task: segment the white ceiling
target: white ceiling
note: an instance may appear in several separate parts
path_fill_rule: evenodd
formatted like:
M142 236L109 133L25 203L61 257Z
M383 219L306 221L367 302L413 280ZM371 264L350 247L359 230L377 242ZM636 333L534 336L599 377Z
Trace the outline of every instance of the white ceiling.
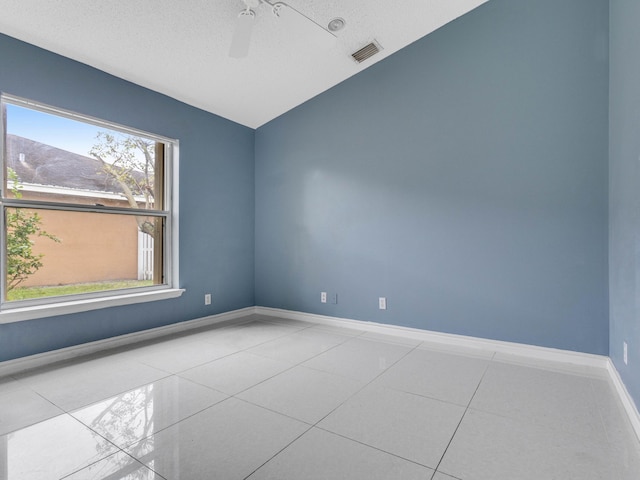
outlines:
M294 38L264 4L256 8L256 19L248 57L240 59L229 58L228 52L237 16L245 6L240 0L0 0L0 32L95 67L104 71L252 128L258 127L489 0L406 0L393 2L381 0L284 0L291 6L324 27L332 18L341 17L346 20L346 27L337 34L337 44L328 51L317 51L301 38ZM361 64L351 59L351 54L375 38L383 48L382 52Z

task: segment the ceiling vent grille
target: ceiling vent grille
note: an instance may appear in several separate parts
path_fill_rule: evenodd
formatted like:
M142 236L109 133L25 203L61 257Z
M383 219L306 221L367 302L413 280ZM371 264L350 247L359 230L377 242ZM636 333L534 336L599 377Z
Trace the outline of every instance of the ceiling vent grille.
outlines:
M368 44L362 48L352 54L353 59L359 63L361 63L368 59L382 50L382 48L376 41L372 41L372 42Z

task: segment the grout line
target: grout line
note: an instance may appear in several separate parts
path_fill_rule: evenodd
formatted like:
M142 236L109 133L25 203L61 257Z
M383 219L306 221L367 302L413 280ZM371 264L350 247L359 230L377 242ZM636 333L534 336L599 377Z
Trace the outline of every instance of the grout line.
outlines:
M67 474L60 479L62 480L67 478L92 466L110 457L119 453L123 453L133 458L140 463L137 459L130 455L122 448L117 445L104 436L69 413L68 412L64 414L68 416L73 420L86 428L91 431L93 435L99 437L109 444L115 447L115 451L109 454L89 463L82 467Z
M167 425L163 428L154 430L146 436L136 439L130 443L126 443L121 447L110 441L112 443L121 450L125 451L124 449L128 448L137 443L139 443L153 435L155 435L188 419L196 415L212 408L226 401L232 397L225 393L187 379L180 377L182 379L193 383L221 394L226 395L223 399L205 407L181 419ZM65 412L77 421L91 430L101 437L106 438L91 426L85 423L70 412ZM75 410L82 409L100 402L99 401ZM119 396L131 392L129 391L116 394ZM152 382L144 385L152 385L156 382ZM174 377L178 377L178 375L171 375ZM170 377L166 377L161 380L163 380Z
M310 427L299 435L277 452L274 455L259 466L242 480L246 480L250 477L260 469L279 455L290 446L314 428L313 426L308 426ZM246 402L249 403L251 402Z
M346 340L333 346L328 349L302 361L297 363L293 363L286 361L269 357L252 352L250 350L257 347L286 337L314 327L312 323L310 326L293 332L287 333L281 336L272 338L263 342L244 348L238 351L182 371L175 375L207 388L217 391L226 395L230 398L234 398L259 407L288 417L281 413L238 397L238 395L272 379L299 366L303 366L302 363L306 362L335 348L347 342L353 338L347 337ZM288 364L291 366L244 389L232 394L227 393L196 381L182 376L180 374L192 369L235 355L241 352L279 362ZM277 322L260 322L270 325L279 325ZM293 417L289 417L298 421L302 420Z
M471 403L476 395L479 388L482 383L491 363L492 362L488 362L486 367L468 403L462 416L441 456L439 461L436 466L433 473L432 480L439 468L460 427L470 408ZM491 361L495 356L495 351L493 356L492 354Z
M409 459L395 453L390 452L378 447L368 444L356 439L351 438L342 434L341 434L315 425L311 427L322 431L342 438L380 452L393 457L399 458L405 461L434 471L435 472L434 468L411 459Z
M328 430L318 426L318 424L376 380L380 376L404 358L419 346L416 345L368 382L367 382L359 389L349 396L341 403L320 419L313 424L311 424L299 419L251 402L234 396L238 400L243 401L254 406L259 407L305 424L310 427L297 437L243 479L246 480L261 468L272 460L308 432L315 428L326 432L330 434L336 435L351 441L384 453L388 455L396 457L423 467L431 469L430 467L381 449ZM329 349L299 363L292 367L302 366L303 363L346 343L353 338L358 338L359 334ZM317 370L318 371L341 377L333 373ZM347 377L342 377L351 380L358 381L358 380ZM395 345L399 347L405 345Z
M150 452L150 454L144 455L139 458L137 458L122 449L123 453L124 453L142 465L149 470L155 475L161 479L159 480L167 480L167 477L160 474L154 469L148 466L146 462L145 457L155 452ZM111 474L110 476L100 480L120 480L123 478L120 474L120 472L116 472L115 474ZM154 476L154 480L158 480L155 478Z
M384 453L427 468L429 467L381 449L327 430L317 426L318 424L376 380L380 376L399 362L416 349L419 345L411 346L392 344L395 346L400 346L410 348L407 352L368 382L364 383L362 387L349 396L341 403L313 424L310 424L305 421L271 409L234 396L238 400L243 401L254 406L259 407L305 424L309 425L309 428L266 461L247 476L244 480L246 480L258 470L268 463L305 434L315 428L317 428L328 433L339 436L346 439ZM300 362L292 367L293 368L300 366L304 363L331 350L347 343L351 340L359 337L366 332L362 332L361 334L350 338L326 350ZM358 382L359 380L341 376L334 373L313 369L320 372L344 378ZM379 342L383 344L388 342ZM306 369L311 367L302 367ZM246 391L254 386L244 390ZM261 382L253 386L259 385ZM279 375L285 372L280 372Z
M350 400L361 392L370 385L382 375L412 352L418 347L416 346L412 348L390 365L369 381L364 384L360 389L356 390L353 394L348 397L341 403L333 409L313 425L316 426L339 408L343 406L346 402ZM328 371L324 373L329 373Z
M283 338L282 336L256 345L242 351L246 353L268 359L278 361L292 365L291 367L287 369L275 374L232 395L231 396L235 397L240 394L272 379L297 367L307 368L313 370L351 380L359 381L356 379L341 376L334 373L329 372L302 365L305 363L334 349L347 343L351 340L359 336L347 337L345 341L339 343L313 356L294 364L284 360L276 359L248 351L248 350L265 344L271 341ZM252 403L253 402L247 402L253 405L260 406ZM295 419L299 421L301 419Z
M219 392L227 396L227 397L164 427L162 430L158 430L150 433L156 434L209 409L221 404L231 398L238 400L292 419L309 426L306 430L285 446L272 457L266 463L279 454L303 435L311 430L320 422L338 408L377 379L381 375L391 368L419 346L396 345L402 347L406 347L407 351L395 361L356 391L330 412L319 420L314 424L310 424L299 419L285 415L280 412L276 412L260 405L256 405L243 399L237 398L238 394L265 382L310 360L342 345L346 344L353 339L359 338L367 332L361 332L357 335L353 336L345 336L344 340L323 351L312 357L307 358L297 363L293 364L285 370L280 372L233 395L229 395L224 392ZM32 386L20 379L14 379L29 390L35 393L49 403L61 410L61 415L66 415L86 428L115 448L114 452L106 456L88 464L76 471L69 474L71 475L91 466L117 453L121 452L148 468L145 464L140 461L137 457L123 450L142 441L149 437L139 438L121 447L116 444L105 437L92 427L74 416L71 412L76 411L115 397L120 397L127 394L133 389L142 387L146 385L151 385L161 380L167 379L172 377L177 378L185 378L180 376L179 373L166 372L153 366L139 360L133 358L128 360L131 364L142 365L153 368L166 375L152 381L141 384L125 391L118 392L106 398L97 400L86 405L82 405L71 409L66 409L61 407L45 396L32 388ZM231 356L237 353L243 352L260 356L248 351L251 349L269 342L284 338L290 335L308 330L316 326L312 324L307 327L300 329L275 337L245 348L238 351L196 366L190 368L195 368L208 363L212 363L223 358ZM219 391L207 385L203 385L189 379L186 380L200 385L213 391ZM75 365L79 359L72 359L65 361L71 365ZM376 449L390 455L398 456L372 446L368 445L366 446ZM246 322L239 322L238 325L241 329L246 328ZM196 339L201 332L193 332L193 338ZM260 322L269 325L276 325L278 324L267 322ZM340 377L342 376L329 372L323 372ZM51 371L55 371L58 367L54 367ZM180 336L192 336L190 334ZM380 343L388 343L381 340ZM370 341L376 341L374 338ZM355 381L359 380L349 379Z
M432 477L436 475L435 474L438 470L451 444L454 438L457 433L459 428L467 413L468 411L468 407L464 412L450 439L441 456L439 461L434 469L434 473Z
M434 479L436 474L440 473L440 474L444 475L452 480L464 480L460 478L443 472L438 472L437 470L435 471L434 471L433 475L431 478L431 480L433 480Z
M350 340L350 338L343 342L335 345L326 350L315 355L309 358L295 364L281 360L275 359L250 352L245 350L245 352L256 356L260 356L267 359L279 361L285 363L289 363L291 367L277 373L272 376L250 386L230 396L236 398L240 394L245 392L274 378L291 370L297 367L307 368L309 369L343 378L347 378L350 380L358 381L355 379L345 377L329 372L327 372L309 367L303 366L302 364L308 361L332 350L346 343ZM252 402L239 398L238 399L259 407L266 408L266 407L252 403ZM271 411L282 414L281 412L276 412L272 409ZM295 420L301 421L299 418Z

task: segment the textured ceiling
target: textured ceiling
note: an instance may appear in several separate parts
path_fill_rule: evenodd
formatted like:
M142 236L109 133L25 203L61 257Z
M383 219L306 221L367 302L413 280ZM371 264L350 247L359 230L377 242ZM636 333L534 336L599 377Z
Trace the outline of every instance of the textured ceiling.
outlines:
M303 37L296 37L264 4L254 8L256 20L248 56L240 59L230 58L228 52L237 16L245 5L239 0L102 0L98 2L82 0L0 0L0 32L76 60L252 128L258 127L482 4L488 0L406 0L395 2L376 0L286 0L289 5L324 27L332 18L343 17L347 26L336 34L338 38L335 46L328 50L318 50ZM350 54L375 39L383 48L382 52L361 64L355 63Z

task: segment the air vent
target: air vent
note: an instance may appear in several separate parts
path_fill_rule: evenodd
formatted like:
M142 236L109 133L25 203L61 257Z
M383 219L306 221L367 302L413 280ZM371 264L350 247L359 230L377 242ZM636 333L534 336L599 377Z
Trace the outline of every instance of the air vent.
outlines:
M352 56L359 64L376 54L380 52L382 48L375 40L352 54Z

